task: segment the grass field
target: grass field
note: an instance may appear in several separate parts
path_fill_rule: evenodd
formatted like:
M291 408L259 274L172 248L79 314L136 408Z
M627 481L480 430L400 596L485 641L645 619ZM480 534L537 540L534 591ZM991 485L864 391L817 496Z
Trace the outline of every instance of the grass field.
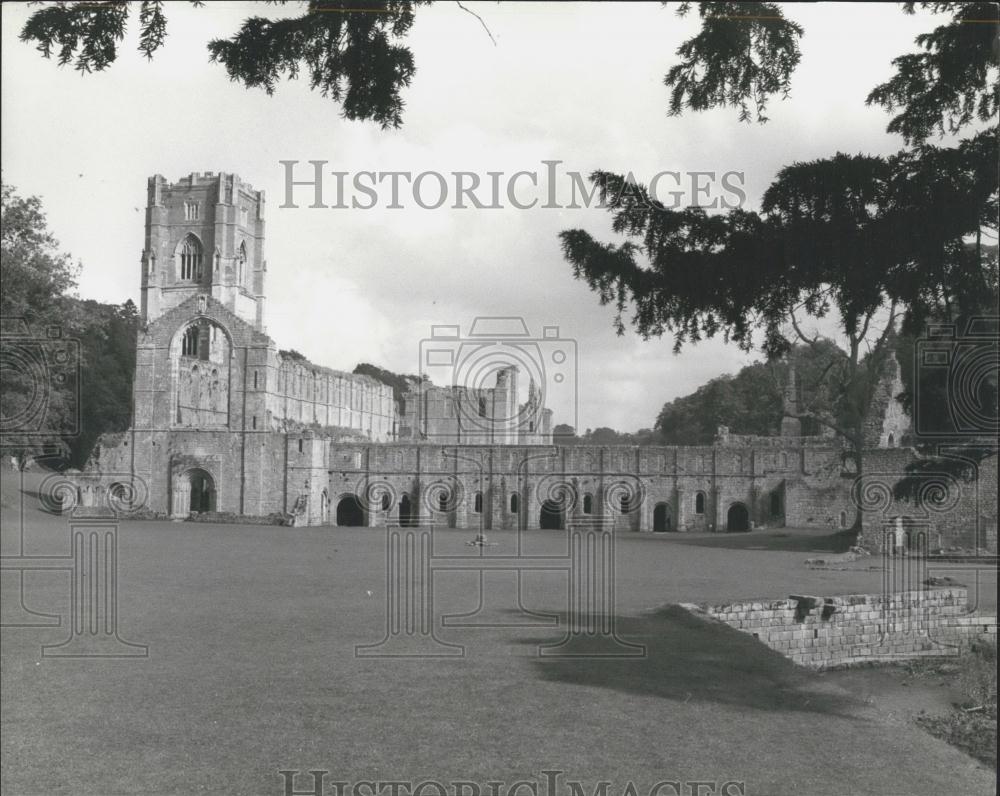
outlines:
M463 657L412 659L358 658L354 646L380 641L385 623L385 540L382 530L218 526L189 523L127 522L120 527L120 632L125 639L150 645L146 660L43 659L39 645L64 639L66 629L4 629L2 656L2 792L10 794L225 793L282 795L281 769L328 769L328 782L423 780L486 782L542 781L544 769L583 783L587 796L601 780L612 783L607 796L620 795L631 781L642 796L659 780L744 781L746 794L984 794L995 792L995 775L966 755L839 687L833 677L802 670L740 633L694 619L671 603L879 590L881 573L864 565L846 571L805 569L804 557L830 549L830 537L819 532L765 531L735 537L623 536L618 539L618 628L623 639L646 645L646 657L634 659L539 658L537 648L562 636L559 627L502 626L524 619L515 609L513 573L486 574L478 627L439 627L440 639L466 648ZM474 612L480 602L479 576L470 571L435 575L436 615ZM523 605L537 612L565 613L567 577L559 571L523 574ZM65 554L66 522L28 508L26 553ZM67 575L30 572L25 583L31 609L66 613ZM468 531L442 531L434 536L438 552L476 556ZM524 553L558 555L566 549L560 532L532 532ZM9 504L2 514L5 554L19 519ZM494 533L489 555L512 550L512 534ZM11 585L5 576L4 602L10 606Z

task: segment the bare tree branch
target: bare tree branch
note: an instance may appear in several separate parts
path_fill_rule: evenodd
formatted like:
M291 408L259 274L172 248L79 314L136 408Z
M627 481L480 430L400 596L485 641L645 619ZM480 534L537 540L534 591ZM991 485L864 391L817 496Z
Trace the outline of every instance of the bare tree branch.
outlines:
M796 317L794 309L793 309L788 312L794 329L799 338L804 342L815 348L817 346L820 335L817 333L815 337L810 338L804 334L799 325Z
M497 43L492 33L481 16L465 6L463 4L460 0L455 0L459 8L477 18L495 46L497 46Z

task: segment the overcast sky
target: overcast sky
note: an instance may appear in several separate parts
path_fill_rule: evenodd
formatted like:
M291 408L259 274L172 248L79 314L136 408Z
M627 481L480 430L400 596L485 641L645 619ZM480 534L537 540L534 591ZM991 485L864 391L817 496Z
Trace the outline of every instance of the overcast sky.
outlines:
M386 209L386 195L375 209L310 209L302 192L298 209L283 208L283 160L303 161L298 176L309 176L306 160L327 160L331 171L475 171L540 171L544 160L562 160L561 170L633 172L641 182L660 171L743 171L749 206L754 208L780 166L837 152L887 154L902 148L901 138L886 133L887 113L863 104L869 90L890 75L893 56L914 50L913 37L928 28L927 16L905 16L896 3L788 5L785 13L806 28L790 100L772 102L766 126L739 124L734 109L669 118L663 76L676 61L675 48L698 28L696 16L682 19L658 4L464 4L483 16L497 42L496 47L475 18L448 1L418 10L408 41L417 65L400 131L341 119L339 106L310 91L306 80L280 84L273 98L230 82L223 67L208 63L206 41L231 35L245 16L298 13L250 3L216 3L197 10L186 3L168 3L168 42L150 63L135 52L135 26L110 70L85 76L45 60L16 37L32 8L19 4L3 4L2 135L3 179L24 194L40 195L60 244L83 264L78 293L105 301L138 300L146 179L157 172L173 181L193 171L234 171L267 194L268 330L282 348L296 348L317 363L348 370L364 360L401 372L417 372L419 346L434 323L468 326L476 316L521 315L534 333L558 325L562 337L575 340L579 357L579 415L574 421L567 397L552 397L557 422L631 430L652 426L661 405L722 373L733 373L753 360L718 339L673 355L671 338L643 341L637 335L615 336L612 309L601 306L560 255L558 231L578 226L612 240L606 212L578 209L420 209L404 190L406 209ZM523 202L544 194L544 180L538 193L519 189Z

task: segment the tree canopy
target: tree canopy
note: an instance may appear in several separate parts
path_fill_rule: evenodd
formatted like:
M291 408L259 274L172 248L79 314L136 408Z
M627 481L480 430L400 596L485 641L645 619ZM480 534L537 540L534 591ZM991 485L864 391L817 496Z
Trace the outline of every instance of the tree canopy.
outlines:
M603 242L581 228L560 232L562 250L576 277L586 282L603 304L614 304L616 330L624 334L627 321L645 338L672 333L675 350L716 334L748 351L759 345L770 358L782 356L798 341L816 349L827 342L804 331L801 316L824 317L836 309L847 349L829 361L827 394L836 399L814 417L844 435L859 449L864 416L901 318L913 329L931 317L996 310L996 274L984 266L983 234L995 237L997 229L998 163L997 111L1000 82L995 54L997 6L984 3L925 3L920 6L952 18L916 40L923 51L894 59L895 76L872 90L867 101L894 113L887 131L901 134L911 146L890 157L843 154L783 167L764 194L759 212L739 207L714 215L699 207L668 209L635 180L599 170L591 174L621 242ZM746 3L700 3L701 32L678 48L683 62L668 73L666 83L673 88L670 113L736 105L741 119L766 121L763 111L773 93L787 94L798 57L797 40L804 31L784 18L780 7ZM934 132L968 135L950 147L926 143Z
M0 370L0 393L3 397L0 413L0 439L5 449L19 456L53 453L78 466L84 463L96 439L104 432L124 430L130 424L138 311L130 300L121 306L81 300L72 295L79 267L60 247L50 229L39 198L19 196L12 186L3 185L0 218L0 314L3 320L3 366Z
M230 39L212 39L207 46L210 59L224 66L231 80L273 94L280 79L295 79L304 71L313 90L341 105L344 118L355 120L371 120L386 128L401 126L404 103L400 91L409 85L415 70L413 55L403 42L414 20L414 8L426 0L388 0L359 2L351 0L312 0L298 17L274 20L261 16L248 17ZM44 58L56 57L60 65L72 64L79 72L103 71L116 61L133 7L138 5L139 51L149 59L164 45L167 35L167 17L163 0L144 0L138 3L113 0L101 3L83 2L57 3L40 8L32 14L19 35L22 41L34 43ZM285 6L286 0L273 0L272 5ZM195 7L205 5L195 0Z

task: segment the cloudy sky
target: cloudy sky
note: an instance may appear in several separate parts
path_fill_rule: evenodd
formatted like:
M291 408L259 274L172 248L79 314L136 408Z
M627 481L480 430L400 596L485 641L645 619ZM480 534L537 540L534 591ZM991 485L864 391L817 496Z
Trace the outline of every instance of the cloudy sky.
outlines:
M538 193L522 181L518 201L546 195L544 160L560 160L562 171L632 171L641 182L660 171L742 171L748 206L753 208L780 166L837 152L885 154L901 149L902 140L885 132L888 115L863 103L868 91L891 74L891 57L912 50L914 36L928 28L926 16L906 17L895 3L789 5L786 13L806 30L790 99L772 104L766 126L740 124L732 110L668 117L663 75L676 60L675 49L698 28L695 17L681 19L658 4L464 3L483 17L496 40L495 46L476 19L451 2L420 9L408 40L417 64L401 130L384 132L376 124L343 121L337 105L309 91L306 80L281 84L273 98L230 82L221 66L208 63L206 41L231 35L247 15L297 13L249 3L217 2L200 9L169 3L168 42L150 63L137 54L132 29L113 68L87 77L47 61L16 37L31 8L9 3L2 6L2 178L23 193L40 195L61 245L83 264L78 293L105 301L138 300L146 178L158 172L173 181L193 171L234 171L268 195L268 330L282 348L296 348L318 363L349 370L362 360L407 373L418 370L420 344L434 324L458 324L466 331L476 316L522 316L533 333L551 325L577 345L579 380L576 419L566 390L551 400L558 422L632 430L651 426L662 403L753 360L730 346L711 340L674 356L670 338L643 341L633 333L616 337L611 308L602 308L560 255L557 234L577 226L611 239L607 214L595 209L473 209L421 209L403 187L403 209L389 209L386 189L374 209L309 209L307 192L296 193L299 209L284 208L284 160L302 161L297 177L309 177L308 160L326 160L328 171L459 171L540 172Z

